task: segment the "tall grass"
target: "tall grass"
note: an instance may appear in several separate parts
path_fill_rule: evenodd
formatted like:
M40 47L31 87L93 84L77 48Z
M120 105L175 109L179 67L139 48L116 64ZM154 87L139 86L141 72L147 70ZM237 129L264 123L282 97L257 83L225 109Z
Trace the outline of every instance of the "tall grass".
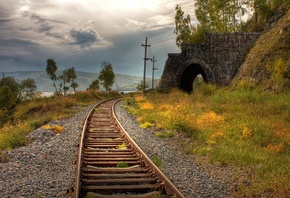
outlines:
M209 157L209 163L219 164L224 166L229 165L240 167L247 167L253 170L253 174L249 180L251 180L251 185L240 186L239 190L241 194L245 194L248 196L258 196L262 193L270 193L281 196L290 196L290 171L289 167L290 157L290 93L286 93L264 92L257 89L247 88L243 87L236 90L232 90L228 88L218 88L212 85L205 85L197 92L190 95L175 89L169 94L162 94L154 92L147 93L145 99L138 95L133 95L129 96L125 99L124 104L133 113L138 116L137 120L141 123L149 122L158 128L184 134L191 139L190 143L184 144L188 153L197 155L205 155Z
M27 102L21 104L17 106L14 116L14 123L9 123L0 128L0 162L1 160L1 153L3 150L12 149L26 144L29 140L26 139L26 135L33 130L45 124L50 121L54 120L67 118L71 116L78 111L82 110L82 107L94 103L96 103L101 100L107 98L118 96L119 94L116 92L107 93L90 91L86 91L84 92L80 92L76 94L65 96L55 96L47 98L38 98L34 100Z

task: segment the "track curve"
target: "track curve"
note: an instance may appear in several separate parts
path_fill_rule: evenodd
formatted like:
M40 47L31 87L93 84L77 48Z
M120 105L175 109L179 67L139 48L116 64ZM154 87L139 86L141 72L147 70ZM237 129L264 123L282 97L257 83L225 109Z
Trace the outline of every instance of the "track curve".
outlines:
M79 155L78 157L74 197L133 197L178 197L182 198L184 197L180 192L162 173L138 146L127 133L118 121L114 113L114 106L117 101L122 100L119 98L118 98L103 101L94 106L87 116L85 121L79 146Z

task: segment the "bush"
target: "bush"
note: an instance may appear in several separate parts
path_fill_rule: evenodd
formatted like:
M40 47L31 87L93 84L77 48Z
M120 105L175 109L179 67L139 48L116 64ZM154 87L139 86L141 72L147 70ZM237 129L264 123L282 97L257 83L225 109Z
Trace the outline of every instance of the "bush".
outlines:
M210 96L214 94L217 88L216 85L204 83L205 84L202 84L199 90L204 96Z
M140 127L143 128L150 128L154 126L155 125L149 122L145 122L141 124Z

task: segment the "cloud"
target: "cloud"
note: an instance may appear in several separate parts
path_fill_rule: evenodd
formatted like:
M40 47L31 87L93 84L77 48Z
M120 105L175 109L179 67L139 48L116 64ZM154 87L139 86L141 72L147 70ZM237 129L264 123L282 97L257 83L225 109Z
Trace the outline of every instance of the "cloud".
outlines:
M69 33L70 39L71 40L70 44L72 44L77 45L76 49L79 50L87 49L90 48L94 48L107 47L112 45L112 42L107 41L106 39L102 38L95 28L94 25L95 22L92 20L90 20L81 25L77 28L73 28Z
M23 11L24 10L20 10L21 17L29 19L32 24L26 23L26 27L22 27L20 28L24 31L30 31L32 30L37 33L42 33L53 38L57 43L57 41L60 42L64 40L65 36L59 29L57 24L61 23L63 24L67 24L64 22L54 20L46 19L36 13L31 11L32 10L26 10L26 9Z
M92 71L96 72L103 61L108 61L112 63L115 71L119 73L142 76L144 49L141 45L147 36L151 46L148 51L148 55L154 55L158 60L156 64L163 65L168 53L174 52L178 49L175 44L175 36L173 33L175 9L176 4L180 4L183 10L187 13L193 14L194 1L182 0L112 0L108 1L98 0L20 0L8 0L0 0L0 60L15 60L12 62L5 62L4 66L0 66L4 71L15 70L36 70L45 69L45 62L47 58L54 58L60 69L67 67L74 66L77 70L86 71ZM158 70L159 74L161 75L162 71Z
M26 39L16 38L10 38L6 39L2 39L1 38L0 43L6 46L21 46L25 47L28 46L37 45L34 41Z
M127 23L125 26L126 27L127 27L135 31L148 29L149 24L147 24L149 23L145 21L141 21L133 19L128 18L126 19Z
M172 27L174 24L170 16L162 15L157 15L148 18L144 20L136 20L131 18L127 18L126 21L125 27L129 28L134 31L152 31L157 30L168 27Z
M82 47L88 47L92 45L94 43L100 41L100 37L98 33L93 29L89 27L85 28L80 28L71 30L70 34L71 36L74 40L75 41L74 44L80 45Z
M0 23L5 23L10 22L16 19L0 19Z

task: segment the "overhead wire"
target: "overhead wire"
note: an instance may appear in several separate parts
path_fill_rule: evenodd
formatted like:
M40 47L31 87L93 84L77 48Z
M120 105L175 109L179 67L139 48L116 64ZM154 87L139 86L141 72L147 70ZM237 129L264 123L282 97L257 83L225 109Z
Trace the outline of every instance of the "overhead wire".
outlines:
M148 37L149 40L151 44L161 43L162 42L170 40L175 36L173 33L172 31L172 33L168 32L168 33L161 35L157 37Z
M153 58L153 55L156 61L155 63L155 67L158 68L159 72L161 72L164 67L164 65L163 60L166 55L167 57L167 52L164 52L164 54L159 54L157 57L155 52L154 54L154 45L167 42L170 41L170 40L175 42L175 38L174 29L173 27L167 27L163 29L165 30L161 30L155 33L151 34L148 35L148 43L152 46L148 48L148 57Z
M160 34L168 31L172 29L171 27L166 27L165 29L159 32L152 34L148 35L151 37L153 37Z

